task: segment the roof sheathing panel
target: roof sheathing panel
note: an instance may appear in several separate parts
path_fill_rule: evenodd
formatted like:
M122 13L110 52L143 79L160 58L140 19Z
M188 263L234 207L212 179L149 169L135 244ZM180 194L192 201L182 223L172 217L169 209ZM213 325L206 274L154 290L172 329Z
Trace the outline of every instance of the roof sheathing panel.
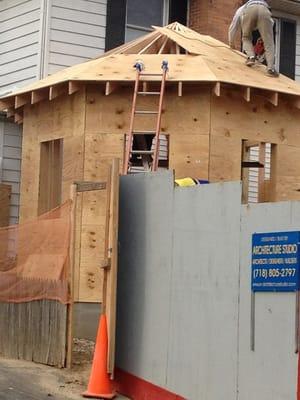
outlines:
M227 45L211 37L197 33L177 23L175 23L163 28L155 27L155 31L111 51L98 58L60 71L40 81L36 82L10 94L6 98L56 85L70 81L95 82L105 82L114 81L119 82L134 81L136 76L133 66L137 59L143 59L147 73L157 73L161 71L161 62L166 59L169 63L169 70L166 81L173 82L220 82L299 96L300 92L300 84L282 75L278 78L273 78L266 75L264 66L258 65L250 68L245 65L245 56L239 52L233 50ZM158 54L159 46L148 46L156 40L162 43L167 38L187 52L184 54ZM157 53L149 54L137 54L146 51L157 51ZM152 81L159 80L159 77L151 77Z

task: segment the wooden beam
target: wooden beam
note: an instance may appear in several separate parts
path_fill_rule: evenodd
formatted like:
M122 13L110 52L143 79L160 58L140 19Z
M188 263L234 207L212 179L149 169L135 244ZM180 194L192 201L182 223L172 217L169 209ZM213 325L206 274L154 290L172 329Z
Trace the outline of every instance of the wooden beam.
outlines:
M30 104L31 100L31 96L30 93L26 93L24 94L16 95L15 98L15 109L22 107L27 104Z
M31 92L31 104L35 104L39 102L49 98L49 88L41 88L43 89L36 90Z
M0 111L8 110L10 108L14 106L14 98L10 98L8 99L0 100Z
M251 91L250 87L244 87L243 89L242 87L243 93L243 97L246 102L250 102L251 98Z
M214 94L218 97L220 97L221 93L221 84L220 82L216 82L213 88L213 90Z
M143 80L142 86L142 90L143 92L147 92L148 90L148 82L144 81Z
M9 107L6 112L8 118L13 117L15 112L14 107Z
M178 81L178 96L181 97L182 97L182 92L183 84L181 80L179 83Z
M14 122L20 124L23 122L23 114L21 113L15 113L14 116Z
M69 277L70 302L67 309L68 310L67 319L67 344L66 365L69 370L72 366L73 335L74 303L74 281L75 259L75 244L76 222L76 210L77 206L76 202L77 200L76 185L72 184L70 188L70 198L71 202L70 219L70 229L69 262Z
M289 104L290 104L295 108L300 109L300 97L290 96L287 98L286 98Z
M269 91L267 90L263 90L257 89L256 91L255 89L255 94L261 97L262 97L274 106L278 106L278 98L279 100L278 92Z
M71 95L80 90L81 86L81 82L77 81L69 81L68 84L68 91L69 95Z
M158 52L158 54L162 54L164 50L169 39L170 38L166 37L165 38Z
M265 200L264 184L265 180L265 168L260 168L258 171L258 201L260 202L264 202ZM260 164L265 165L265 155L266 147L265 143L260 143L259 146L259 162Z
M109 95L117 89L118 85L117 83L113 82L106 82L105 89L105 95L107 96Z
M63 84L52 86L50 86L49 93L49 99L50 101L60 96L60 95L67 94L68 92L68 85L65 83Z
M162 37L161 33L160 35L156 37L147 45L136 54L145 54L157 41L158 40Z

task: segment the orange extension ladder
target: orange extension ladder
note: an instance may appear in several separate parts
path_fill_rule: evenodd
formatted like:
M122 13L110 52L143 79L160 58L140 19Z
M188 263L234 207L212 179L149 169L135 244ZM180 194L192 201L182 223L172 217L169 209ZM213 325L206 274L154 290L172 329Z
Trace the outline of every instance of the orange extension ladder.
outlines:
M144 65L142 61L137 61L134 66L136 69L136 77L134 89L132 107L129 130L127 137L127 139L124 161L123 174L126 175L132 172L131 165L132 156L142 160L143 171L156 171L158 168L160 141L161 118L162 114L162 109L165 90L166 75L168 71L168 61L162 61L162 73L143 73ZM135 118L137 115L146 116L153 115L157 115L156 129L152 131L136 130L134 127ZM157 111L151 110L137 110L137 97L141 95L144 96L159 96L159 103ZM140 91L140 78L145 76L150 77L158 76L161 77L160 91ZM147 136L154 139L151 142L147 141ZM137 148L132 148L134 144Z

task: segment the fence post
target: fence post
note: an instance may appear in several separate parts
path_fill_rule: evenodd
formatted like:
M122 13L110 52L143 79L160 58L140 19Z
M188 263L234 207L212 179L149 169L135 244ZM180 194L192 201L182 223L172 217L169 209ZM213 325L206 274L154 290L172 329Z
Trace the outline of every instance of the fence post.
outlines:
M68 305L67 333L67 349L66 364L67 368L72 368L72 360L73 338L73 329L74 295L74 272L75 236L76 207L77 193L77 188L76 184L72 184L70 188L71 209L70 212L70 232L69 255L69 280L70 298L70 302Z

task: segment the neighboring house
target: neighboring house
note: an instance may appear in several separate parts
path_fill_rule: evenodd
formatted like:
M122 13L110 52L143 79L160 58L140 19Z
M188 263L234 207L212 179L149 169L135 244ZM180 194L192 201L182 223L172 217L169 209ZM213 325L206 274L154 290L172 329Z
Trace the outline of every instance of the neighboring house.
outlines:
M87 60L100 54L104 51L105 43L106 15L106 0L95 0L91 1L79 0L66 0L62 2L58 0L0 0L0 95L8 93L15 88L23 86L33 81L40 79L61 69ZM10 184L12 188L10 219L11 224L18 223L21 157L21 140L22 126L12 123L5 122L0 119L0 182Z
M0 96L7 94L14 89L25 85L69 66L80 63L98 56L106 50L144 34L151 30L151 25L163 25L170 21L178 20L186 24L187 17L187 0L148 0L148 2L133 0L0 0ZM5 121L0 116L0 182L10 184L12 188L10 224L18 223L21 157L22 127L16 124Z

